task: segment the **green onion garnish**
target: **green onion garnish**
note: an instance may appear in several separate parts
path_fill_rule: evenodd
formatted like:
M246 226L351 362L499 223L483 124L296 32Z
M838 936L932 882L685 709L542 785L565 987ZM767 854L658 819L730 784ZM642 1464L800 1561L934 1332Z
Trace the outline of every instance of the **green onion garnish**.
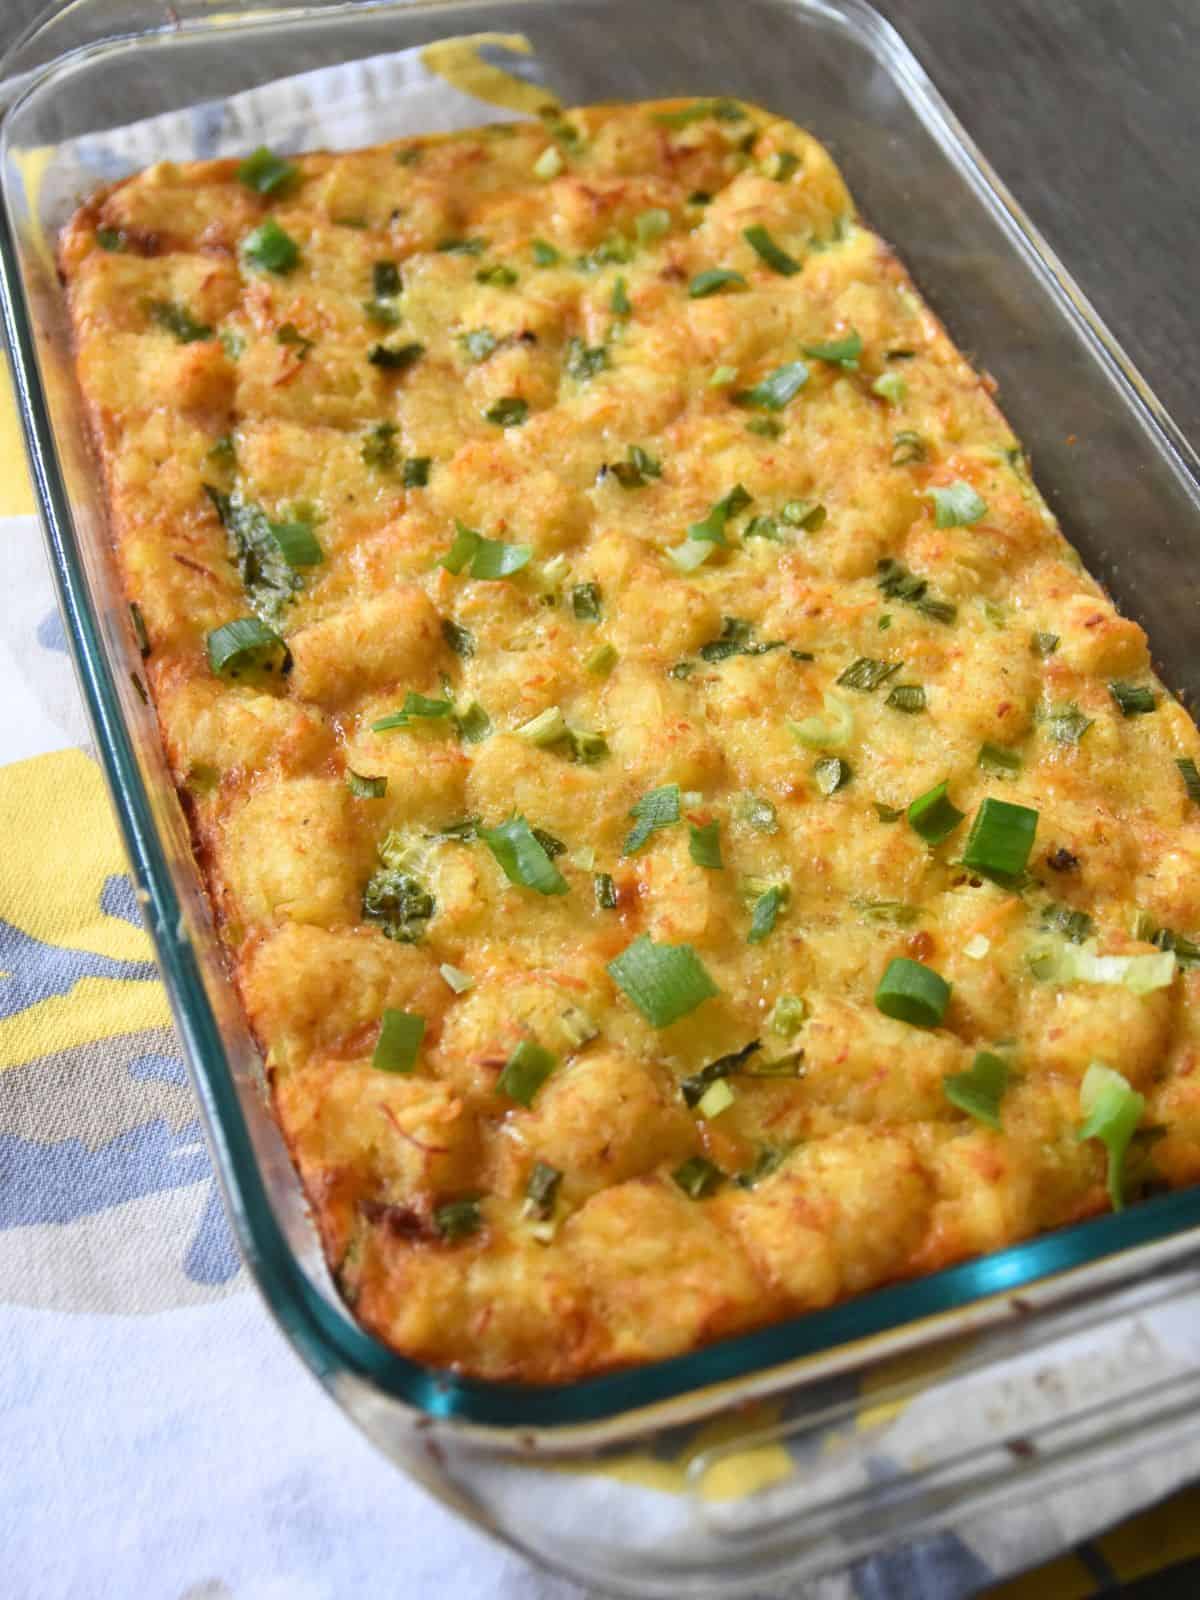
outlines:
M369 350L367 358L369 363L384 370L393 371L403 371L414 365L425 354L425 348L421 343L412 342L401 346L395 347L377 343Z
M479 1197L469 1197L441 1204L434 1208L432 1216L434 1228L443 1239L453 1242L474 1234L483 1225Z
M782 994L776 1001L768 1020L773 1032L787 1039L793 1038L800 1030L808 1016L808 1005L802 997Z
M606 676L612 669L618 659L618 654L612 643L604 642L596 647L584 661L585 670L597 676Z
M632 306L628 298L627 283L624 276L618 276L614 283L610 298L610 310L617 316L629 316L632 312Z
M261 146L239 164L237 171L237 179L247 187L264 196L275 194L290 184L298 174L298 169L294 164L274 154L266 146Z
M1003 778L1011 778L1021 771L1023 763L1022 758L1017 752L986 741L980 748L977 759L978 767L993 776Z
M880 802L872 802L880 823L887 824L897 823L905 814L905 807L892 807Z
M778 1148L764 1145L759 1148L751 1167L736 1175L734 1181L739 1188L750 1190L778 1169L786 1158L788 1152Z
M778 820L775 806L771 801L748 793L741 798L738 809L738 817L757 831L773 835L778 829Z
M1049 737L1058 743L1067 746L1078 745L1087 731L1093 724L1093 720L1085 716L1075 704L1067 704L1049 708L1044 714L1042 720Z
M184 344L209 340L213 334L211 326L199 323L185 307L171 301L152 300L147 303L147 312L153 322L174 337L177 342Z
M443 637L449 648L462 659L470 659L476 654L476 644L474 636L469 630L449 618L443 618L441 624Z
M725 530L728 520L739 513L752 503L752 498L740 483L714 504L703 520L689 525L687 532L688 540L726 546Z
M957 610L955 603L930 595L928 581L914 574L903 563L891 558L885 558L876 565L879 576L878 587L885 596L910 604L921 613L948 624L956 620Z
M542 267L549 267L558 264L561 260L560 252L543 239L535 238L531 243L531 253L535 265Z
M436 908L435 900L422 884L403 867L403 844L397 835L388 834L379 847L380 865L372 875L363 892L362 913L365 920L379 927L385 937L401 943L415 943L420 940Z
M753 906L751 926L747 936L747 943L756 944L763 942L774 929L780 910L785 907L790 897L790 892L787 885L773 885L756 899Z
M962 821L965 815L952 804L948 797L948 779L940 783L911 802L907 809L907 820L913 828L927 843L936 844L948 837Z
M508 544L502 541L488 539L456 520L456 535L451 547L439 564L454 574L461 573L468 564L471 577L482 579L497 579L509 576L525 567L533 555L532 546Z
M576 620L588 623L598 623L603 617L602 598L600 586L594 582L587 582L573 586L571 592L572 609Z
M680 1089L686 1105L691 1109L698 1104L712 1084L730 1075L741 1071L752 1056L761 1049L761 1042L755 1038L739 1050L722 1056L709 1063L697 1072L681 1080Z
M410 1073L414 1068L425 1031L425 1019L419 1015L389 1008L383 1011L381 1026L371 1064L374 1069L401 1074Z
M697 100L675 111L654 113L654 121L669 128L680 129L696 121L712 118L727 122L745 120L746 113L737 102L726 98Z
M244 259L255 267L281 275L289 274L299 264L300 254L297 244L273 218L268 218L241 241L241 253Z
M925 457L925 445L920 434L914 430L905 429L897 432L893 437L893 447L891 455L891 464L897 466L907 465L923 461Z
M875 1005L884 1015L921 1027L936 1027L943 1020L950 998L952 986L931 968L905 957L892 959L885 971L875 994Z
M481 255L488 242L484 237L445 237L436 244L435 249L440 253L473 256Z
M1037 632L1032 636L1031 647L1034 654L1040 657L1045 658L1053 654L1058 648L1060 641L1059 636L1048 632Z
M538 1090L557 1065L556 1058L549 1051L529 1040L522 1040L510 1054L497 1084L499 1091L528 1108L531 1104Z
M720 1169L707 1159L701 1156L693 1156L671 1174L676 1184L692 1199L700 1199L714 1190L724 1178Z
M552 1216L558 1190L563 1174L551 1164L537 1159L531 1170L525 1191L525 1204L523 1208L527 1215L544 1220Z
M127 247L127 236L123 230L111 227L101 226L96 230L96 240L101 249L110 253L123 253Z
M1137 685L1121 680L1109 681L1108 687L1111 696L1125 718L1155 712L1159 700L1152 687Z
M502 428L507 428L522 425L527 419L529 412L528 402L524 398L517 396L506 396L497 399L482 412L484 419Z
M560 151L555 145L551 144L545 147L533 165L534 176L544 180L550 180L560 175L564 168L564 160Z
M743 406L773 411L780 411L791 401L807 381L809 374L807 366L801 361L794 361L776 369L752 388L738 391L732 397L735 404Z
M968 483L959 480L948 486L926 491L934 504L935 525L939 528L971 525L979 521L987 512L987 503Z
M1177 758L1175 763L1183 781L1189 799L1200 806L1200 772L1194 759L1189 757Z
M471 363L478 364L487 359L498 347L500 342L491 327L481 326L457 337Z
M645 487L648 479L661 477L662 470L661 463L641 447L635 444L628 447L628 461L607 464L602 470L612 474L623 489L630 490Z
M442 963L439 967L439 972L445 982L455 994L462 994L467 992L474 986L475 980L470 974L448 963Z
M963 864L969 869L1006 884L1014 883L1025 870L1035 837L1039 816L1038 810L988 796L983 800L973 822L963 853Z
M386 776L370 777L361 775L348 768L346 774L347 785L352 796L356 798L369 799L383 798L386 794L388 781Z
M899 661L892 662L870 658L858 658L840 674L836 681L838 685L867 693L872 692L901 669L904 663Z
M635 825L628 834L623 845L623 855L634 855L640 851L655 831L674 824L680 820L680 792L678 784L671 784L649 791L639 799L629 814L635 821Z
M694 276L690 282L688 291L691 298L705 298L717 293L726 288L747 288L747 281L741 272L722 268L713 268L702 271Z
M798 168L800 164L800 158L790 150L774 151L763 164L763 174L777 182L786 182Z
M828 798L847 785L852 777L852 770L849 764L840 757L826 756L816 762L812 770L819 791Z
M382 732L406 728L415 720L430 721L448 718L453 710L452 702L446 698L432 698L409 690L401 710L386 715L371 724L371 732Z
M534 717L514 730L514 735L534 747L545 748L567 737L568 729L565 718L560 708L555 705L545 709Z
M801 264L779 246L771 237L767 229L761 225L755 225L743 230L743 237L767 267L780 275L791 276L802 271Z
M690 824L690 837L689 844L690 858L696 864L709 870L721 870L724 864L722 857L720 841L720 823L718 819L703 825Z
M475 281L482 284L499 287L511 287L518 282L518 274L512 267L501 263L494 263L475 272Z
M389 260L380 260L373 263L372 276L373 292L376 298L391 298L400 294L402 286L400 270L395 261Z
M785 647L785 641L755 642L752 637L753 631L752 625L741 619L724 615L720 636L700 646L699 653L702 659L710 663L718 663L736 655L756 656L765 654Z
M235 678L242 672L249 670L273 670L275 658L282 653L281 673L286 671L290 663L290 653L283 639L257 617L246 617L233 620L210 632L206 638L206 653L211 670L219 676Z
M639 213L634 220L635 233L639 244L648 245L663 237L669 230L671 223L671 215L669 211L659 206Z
M889 708L908 714L915 714L925 711L927 706L927 696L923 686L914 684L897 684L891 690L884 703Z
M816 531L823 525L827 517L826 507L820 502L801 499L794 499L785 502L780 511L780 517L787 525L810 531Z
M363 302L362 309L367 319L373 326L383 329L393 329L401 325L402 319L400 312L392 302L387 300L371 299Z
M905 381L899 372L885 372L871 384L872 393L895 405L902 403L906 396L907 390Z
M846 370L857 370L863 347L863 341L856 330L851 329L849 333L838 340L803 347L803 352L806 356L839 366Z
M545 896L557 896L568 892L568 884L554 864L542 838L538 837L525 818L517 816L494 828L480 828L479 836L489 849L509 881L521 887L533 890Z
M745 424L746 432L757 436L774 439L781 437L784 430L783 424L772 417L757 416L752 418Z
M598 909L607 910L616 910L618 905L618 894L613 877L606 873L599 873L594 876L593 882L595 903Z
M1009 1070L1007 1062L992 1052L980 1051L975 1055L971 1068L961 1073L946 1075L943 1079L943 1090L950 1103L998 1131L1001 1127L1000 1103L1008 1084Z
M719 992L691 945L658 944L644 933L606 967L616 984L654 1028L663 1028L682 1018Z
M452 719L460 739L466 744L477 744L486 739L491 731L491 722L486 712L478 701L472 701L464 710L455 712Z
M728 1109L735 1103L736 1097L734 1091L723 1078L713 1083L705 1092L699 1101L696 1108L701 1116L707 1120L712 1120Z
M1091 935L1094 927L1093 920L1087 912L1052 902L1043 907L1040 919L1040 926L1049 931L1057 932L1072 943L1082 945Z
M588 347L580 337L573 336L568 342L564 366L569 377L581 382L587 381L609 367L609 354L605 345Z
M1085 1119L1076 1136L1079 1141L1097 1137L1105 1146L1108 1156L1107 1185L1113 1210L1123 1208L1123 1169L1126 1150L1145 1108L1145 1098L1134 1090L1123 1075L1102 1064L1092 1063L1085 1074L1080 1087L1080 1109Z
M131 623L140 654L144 660L151 654L151 646L142 611L139 605L135 602L131 602L129 606L129 612Z
M361 450L361 457L364 464L383 470L388 470L395 466L398 459L398 453L395 441L398 430L397 425L386 421L378 424L371 429L364 440Z

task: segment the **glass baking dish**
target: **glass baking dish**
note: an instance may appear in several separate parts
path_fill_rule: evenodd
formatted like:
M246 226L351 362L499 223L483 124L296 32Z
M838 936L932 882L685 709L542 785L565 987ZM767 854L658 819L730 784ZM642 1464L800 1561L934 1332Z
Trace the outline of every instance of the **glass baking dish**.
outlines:
M56 583L97 743L192 1075L230 1217L253 1276L292 1345L340 1406L387 1454L468 1518L553 1567L616 1593L643 1596L739 1595L817 1575L914 1536L1053 1489L1191 1437L1200 1373L1194 1353L1164 1335L1200 1293L1200 1191L1184 1191L670 1361L569 1386L533 1388L464 1381L395 1356L354 1324L331 1283L292 1166L264 1102L261 1064L226 976L152 715L137 694L138 659L108 549L104 508L71 374L64 302L47 242L79 196L54 181L59 147L103 128L209 101L299 72L482 32L524 35L550 89L565 103L718 92L756 101L806 125L833 150L866 217L895 245L958 342L997 379L1005 412L1032 453L1038 482L1088 565L1149 631L1165 679L1182 695L1199 689L1200 461L973 146L893 29L856 0L474 0L312 0L290 7L249 0L226 12L202 0L73 0L10 51L0 92L0 262L6 335Z

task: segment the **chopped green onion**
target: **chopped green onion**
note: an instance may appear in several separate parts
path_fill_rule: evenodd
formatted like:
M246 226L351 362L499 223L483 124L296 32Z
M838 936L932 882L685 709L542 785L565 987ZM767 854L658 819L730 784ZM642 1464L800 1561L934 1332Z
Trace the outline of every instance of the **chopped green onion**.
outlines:
M152 300L147 303L147 312L154 323L174 336L177 342L184 344L211 339L213 332L211 326L199 323L185 307L170 301Z
M785 251L773 240L765 226L755 225L743 230L743 237L767 267L780 275L791 276L801 272L801 264Z
M689 540L724 546L728 543L725 537L726 524L730 518L737 515L752 503L752 498L740 483L738 484L721 499L713 504L704 519L688 526L687 535Z
M671 224L671 213L663 208L651 208L638 214L634 221L635 233L639 244L646 245L655 242L668 232Z
M1200 805L1200 772L1194 759L1190 757L1177 758L1175 763L1183 781L1189 799L1194 803Z
M571 591L572 611L578 621L597 624L602 618L603 614L601 588L597 583L588 581L574 586Z
M987 504L971 485L960 479L948 486L930 489L927 493L934 503L935 525L939 528L973 525L985 515L988 509Z
M491 721L483 707L477 701L473 701L462 711L456 711L452 717L460 739L466 744L477 744L486 739L491 731Z
M696 121L711 117L720 121L739 121L745 119L746 113L737 102L726 98L713 100L709 99L697 100L682 108L668 112L658 112L654 114L655 122L673 129L681 129Z
M778 1169L786 1158L787 1151L765 1145L759 1148L751 1167L736 1175L734 1181L739 1188L749 1190L754 1188Z
M742 273L733 270L721 268L712 268L700 272L693 277L689 285L689 296L694 299L708 297L717 293L726 288L735 288L739 289L748 287L747 281Z
M585 670L597 676L606 676L612 669L618 658L618 654L612 643L604 642L596 647L587 657L584 662Z
M595 874L593 882L595 903L598 909L609 910L617 909L618 903L618 894L613 877L606 873Z
M1175 951L1167 950L1151 955L1102 956L1097 953L1094 939L1082 944L1032 946L1026 959L1039 981L1062 984L1079 982L1126 987L1132 994L1145 995L1173 984L1177 966Z
M480 236L471 238L454 236L441 239L434 248L440 253L473 256L480 256L487 245L488 241Z
M791 151L784 150L773 152L763 164L763 174L777 182L786 182L800 165L800 158Z
M1104 1145L1108 1154L1107 1187L1113 1210L1123 1208L1123 1170L1126 1150L1145 1109L1145 1097L1134 1091L1124 1075L1100 1063L1091 1063L1080 1086L1080 1109L1085 1119L1075 1135L1079 1141L1097 1137Z
M581 382L587 381L609 367L609 354L605 345L588 347L579 336L574 336L568 342L565 363L565 369L569 377Z
M975 1055L971 1068L965 1072L943 1076L943 1090L950 1103L996 1130L1001 1128L1000 1103L1008 1084L1009 1070L1007 1062L992 1052L980 1051Z
M801 361L794 361L776 369L752 388L738 391L733 396L734 404L773 411L782 410L795 396L807 381L809 374L807 366Z
M219 335L219 340L225 353L230 360L238 360L244 352L246 342L244 336L235 330L226 328Z
M535 176L544 180L551 180L562 173L565 164L560 150L553 144L548 144L533 164L533 171Z
M1043 907L1040 920L1042 928L1059 933L1071 942L1081 945L1089 938L1093 930L1093 921L1089 913L1052 902Z
M497 1083L498 1090L525 1107L530 1107L538 1090L553 1071L557 1063L553 1054L530 1040L522 1040L511 1053Z
M563 1175L561 1171L549 1163L537 1159L534 1164L526 1185L524 1210L527 1215L546 1220L553 1214L558 1190Z
M300 254L297 244L273 218L268 218L241 241L241 253L244 259L255 267L281 275L287 275L299 264Z
M374 1069L401 1074L410 1073L414 1068L425 1031L425 1020L422 1016L397 1009L387 1008L383 1013L381 1026L371 1064Z
M635 821L635 825L628 834L624 842L622 855L633 855L641 850L655 831L680 822L680 792L678 784L670 784L647 792L637 802L629 814Z
M720 993L691 945L658 944L643 933L606 967L616 984L653 1027L662 1028L670 1025Z
M885 971L875 994L875 1005L884 1015L921 1027L936 1027L943 1021L953 987L931 968L905 957L892 959Z
M837 340L803 347L803 353L813 359L819 359L827 363L839 366L846 370L857 370L859 357L863 348L863 341L856 330L852 329L848 334Z
M747 943L756 944L763 942L774 929L780 911L786 906L791 894L787 885L773 885L756 899L753 905L751 927L747 936Z
M1075 704L1067 704L1047 709L1042 719L1050 738L1061 745L1070 746L1078 745L1087 731L1093 724L1093 720L1085 716Z
M389 260L378 260L372 266L372 286L375 297L382 299L395 297L401 293L402 285L400 270L395 261Z
M212 671L219 676L235 678L245 670L271 670L275 657L282 652L281 671L286 671L290 661L290 654L283 639L256 616L234 619L207 634L206 653Z
M151 654L151 646L144 619L140 606L135 602L130 602L129 611L131 623L140 654L144 660Z
M632 314L632 306L628 297L626 280L624 276L618 276L614 283L610 298L610 309L614 315L623 317Z
M472 976L449 963L442 963L439 967L439 973L455 994L461 994L469 991L474 985L475 980Z
M100 248L109 253L122 253L126 250L128 241L124 230L111 227L101 226L96 231L96 241Z
M688 540L678 546L667 549L667 556L681 572L688 573L695 571L706 562L718 546L712 542Z
M528 744L540 748L545 748L567 737L568 727L564 716L558 705L547 708L527 722L515 729L513 734Z
M568 892L568 884L553 863L543 840L538 837L525 818L516 816L494 828L480 828L479 836L489 849L509 881L521 887L530 889L545 896L560 895Z
M462 659L470 659L476 654L476 644L474 636L469 630L449 618L443 618L441 624L443 637L449 648Z
M723 616L721 632L717 639L708 641L700 647L699 654L705 661L715 664L736 655L756 656L765 654L785 647L784 641L756 642L752 640L753 626L741 619Z
M897 466L907 465L923 461L925 457L925 445L920 434L914 430L905 429L897 432L893 437L893 447L891 455L891 464Z
M720 823L718 819L703 825L690 824L690 835L689 848L691 860L700 867L712 870L721 870L724 864L722 857L720 841Z
M836 681L838 685L870 694L901 669L904 662L897 661L893 662L870 658L858 658L840 674Z
M398 431L397 425L386 421L378 424L368 432L361 449L361 457L364 464L384 470L394 467L398 459L398 452L394 441Z
M1003 778L1011 778L1022 770L1023 763L1022 758L1018 752L986 742L980 748L977 759L978 767L993 776Z
M852 709L830 691L823 695L824 717L810 716L798 722L789 720L788 726L795 739L806 748L818 750L838 749L844 747L853 732L854 722Z
M756 1038L737 1051L724 1055L709 1063L697 1072L681 1080L680 1087L685 1104L690 1108L696 1107L710 1086L732 1074L740 1072L745 1068L749 1060L762 1046Z
M892 807L880 802L873 802L874 808L880 822L886 824L897 823L905 814L905 807Z
M1006 884L1014 883L1025 870L1035 837L1039 816L1038 810L988 796L983 800L972 824L963 854L963 864L969 869Z
M561 256L558 250L546 241L536 237L531 243L531 255L536 266L549 267L558 264L561 260Z
M527 420L529 412L528 402L524 398L517 396L505 396L497 399L482 412L484 419L502 428L507 428L521 425Z
M736 1096L726 1080L718 1079L705 1092L697 1104L697 1111L707 1120L713 1120L735 1103Z
M445 698L431 698L409 690L401 710L382 717L371 724L371 732L384 732L408 727L414 719L427 721L448 718L453 710L452 702Z
M1137 685L1121 680L1109 681L1108 687L1111 696L1125 718L1154 712L1158 704L1157 696L1151 687Z
M793 1038L800 1030L808 1016L808 1005L802 997L789 995L780 995L777 999L768 1019L768 1023L773 1032L787 1039Z
M773 439L781 437L784 430L783 424L774 418L762 416L757 416L752 418L745 424L746 432L754 435Z
M952 804L948 797L948 780L944 780L911 802L907 809L907 819L911 827L930 845L939 843L958 827L965 815Z
M511 287L518 282L518 273L511 267L502 263L494 263L475 272L475 281L482 284L499 287Z
M497 579L509 576L525 567L533 555L532 547L488 539L456 520L456 535L450 549L439 563L452 573L461 573L469 563L471 577L483 579Z
M779 829L776 809L771 801L751 794L747 794L741 797L738 806L738 817L757 831L773 834Z
M793 499L784 503L780 512L781 519L790 526L816 532L824 523L827 516L826 509L822 503L803 499Z
M388 782L387 777L368 777L359 774L348 768L346 774L347 785L352 795L356 798L371 799L382 798L386 795Z
M397 348L378 343L373 346L368 353L367 359L369 363L382 369L392 371L403 371L415 364L425 354L425 348L421 343L411 342Z
M1050 656L1057 650L1060 642L1059 636L1048 632L1037 632L1032 636L1031 647L1034 654L1043 658Z
M921 915L920 908L904 902L894 901L856 899L851 902L862 914L865 920L874 923L882 923L898 927L911 926Z
M718 365L712 372L708 380L707 387L725 387L734 381L738 375L736 367L728 365Z
M500 342L490 327L483 326L469 331L459 336L459 341L468 357L475 365L487 359L499 346Z
M362 308L367 319L373 325L382 329L393 329L401 325L402 319L401 314L394 304L386 300L373 299L363 302Z
M715 1189L722 1182L723 1174L712 1162L701 1156L693 1156L671 1174L676 1184L692 1199L701 1199Z
M849 764L840 757L826 756L816 762L812 770L819 791L828 798L847 785L852 777L852 770Z
M264 196L274 194L290 184L298 175L298 168L292 163L274 154L266 146L261 146L239 164L237 171L237 179L247 187Z
M451 1242L473 1235L482 1225L479 1196L444 1203L434 1208L432 1216L435 1230L444 1239Z
M901 404L905 398L907 392L905 380L899 372L886 372L874 381L871 386L872 393L892 404Z
M879 574L878 587L884 595L912 605L923 614L945 623L952 623L957 617L957 608L955 604L929 594L928 581L912 573L905 564L892 558L885 558L876 565Z
M923 686L912 684L898 684L892 688L885 700L886 707L908 714L915 714L925 711L927 704L926 692Z

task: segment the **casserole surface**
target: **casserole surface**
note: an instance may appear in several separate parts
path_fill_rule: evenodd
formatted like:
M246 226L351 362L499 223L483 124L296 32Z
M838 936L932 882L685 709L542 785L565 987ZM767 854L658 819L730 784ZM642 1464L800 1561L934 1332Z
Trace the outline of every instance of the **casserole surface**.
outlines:
M1144 638L1085 577L1035 491L1010 430L888 251L859 221L832 162L803 132L739 105L712 100L578 111L526 126L296 161L294 173L222 163L152 170L86 206L62 241L84 389L101 451L125 582L147 630L147 672L249 1015L268 1057L278 1111L345 1290L365 1323L406 1353L486 1376L551 1380L660 1356L1064 1223L1106 1206L1106 1149L1078 1136L1085 1071L1102 1061L1147 1098L1123 1183L1194 1178L1188 929L1200 924L1192 803L1176 760L1196 756L1195 728L1151 677ZM986 798L1038 812L1033 849L1003 884L959 864ZM899 956L954 984L940 1027L924 1030L876 1006L880 975ZM978 1052L1005 1063L996 1130L946 1094L945 1078L982 1080ZM220 629L253 613L288 644L259 652L222 657ZM904 813L943 782L962 822L931 844L942 803ZM385 1011L424 1020L411 1071L403 1022L378 1041Z

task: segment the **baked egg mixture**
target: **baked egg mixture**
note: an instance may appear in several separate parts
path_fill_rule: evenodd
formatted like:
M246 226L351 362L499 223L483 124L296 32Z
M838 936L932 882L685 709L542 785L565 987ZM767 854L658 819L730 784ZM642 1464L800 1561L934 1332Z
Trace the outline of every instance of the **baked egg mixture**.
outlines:
M406 1356L484 1378L550 1383L658 1359L955 1262L1200 1177L1200 808L1197 728L1153 674L1143 630L1118 614L1061 534L1001 413L884 242L864 225L829 154L801 128L738 101L705 99L588 108L354 152L158 165L88 200L60 238L82 388L107 486L112 536L167 753L271 1094L341 1290L363 1325Z

